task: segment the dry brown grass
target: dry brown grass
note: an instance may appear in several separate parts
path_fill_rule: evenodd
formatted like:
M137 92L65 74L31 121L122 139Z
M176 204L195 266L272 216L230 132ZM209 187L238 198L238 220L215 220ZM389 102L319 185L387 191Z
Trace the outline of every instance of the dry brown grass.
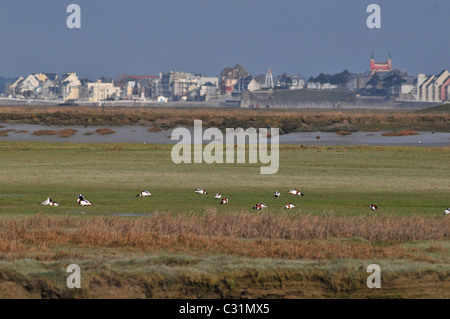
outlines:
M66 129L58 131L59 138L60 137L65 138L69 137L73 135L77 132L77 130L71 129Z
M96 131L99 135L103 135L114 134L115 132L115 131L109 128L99 128L101 129L97 129Z
M39 131L35 131L31 134L38 136L58 135L58 131L52 130L37 130Z
M0 130L0 136L6 137L7 135L8 137L8 133L16 131L17 130L11 129L8 129L4 130Z
M157 132L162 131L162 128L157 125L151 127L146 131L151 132Z
M342 136L351 135L351 132L349 131L336 131L335 133Z
M59 135L59 137L65 138L69 137L73 135L77 132L77 130L71 129L65 129L61 130L41 130L35 131L31 134L38 136L58 135Z
M257 110L219 108L215 109L193 108L182 109L178 108L119 108L73 107L24 107L1 107L0 122L14 121L24 123L52 125L106 125L133 125L137 124L166 129L178 126L192 126L194 119L202 119L204 127L217 127L221 129L229 127L279 127L282 134L297 131L351 131L364 130L369 131L403 129L446 131L450 131L450 113L421 113L409 111L382 111L360 110L308 110L302 109L294 110L290 109L282 110L265 109Z
M425 261L430 261L428 257L418 254L417 248L403 248L400 243L418 240L441 240L450 238L450 219L411 217L354 217L318 216L267 215L246 213L232 213L221 215L214 212L203 215L182 215L158 214L150 218L93 217L89 218L52 217L40 215L26 218L0 221L0 230L2 234L0 245L0 252L9 256L3 258L23 258L24 254L44 252L53 247L63 247L72 246L92 248L126 248L147 251L169 250L173 252L190 251L201 253L223 253L243 256L293 259L376 258L394 258ZM53 260L56 256L51 254L46 257ZM357 238L352 240L337 240L343 238Z
M386 132L381 135L384 136L404 136L415 135L419 135L419 133L415 131L408 130L404 130L402 131Z

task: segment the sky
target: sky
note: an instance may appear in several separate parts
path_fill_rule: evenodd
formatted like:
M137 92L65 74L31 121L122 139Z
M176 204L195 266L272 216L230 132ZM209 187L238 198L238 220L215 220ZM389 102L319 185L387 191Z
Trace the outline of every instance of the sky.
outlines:
M161 72L180 71L218 77L224 67L240 64L251 74L265 74L269 66L276 76L285 72L291 75L314 76L323 73L333 74L346 70L357 73L367 72L372 51L377 62L384 62L390 52L394 67L415 76L419 73L436 74L445 69L450 69L450 1L444 0L205 0L0 0L0 76L13 77L41 72L63 74L74 71L82 78L96 79L102 76L114 78L122 74L137 75L157 75ZM378 4L381 9L381 29L368 29L366 22L370 14L366 12L368 4ZM65 12L71 3L81 7L81 28L68 28L66 22L71 13Z

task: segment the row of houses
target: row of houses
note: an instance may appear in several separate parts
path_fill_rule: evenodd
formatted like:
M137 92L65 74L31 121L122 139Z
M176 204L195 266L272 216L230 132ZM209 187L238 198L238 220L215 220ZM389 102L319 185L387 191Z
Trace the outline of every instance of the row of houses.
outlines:
M121 92L121 88L114 85L114 81L108 82L100 79L95 82L91 82L85 79L80 79L76 73L68 73L60 77L54 74L38 73L31 74L26 77L19 77L13 84L7 84L5 92L11 97L34 98L46 100L81 101L97 102L101 100L114 99L120 96Z
M446 69L438 75L431 75L419 74L417 78L410 76L406 73L392 68L392 62L390 54L386 62L375 62L373 54L370 61L370 68L366 73L356 74L346 71L333 75L320 74L317 78L310 77L309 81L299 75L289 75L285 73L274 79L270 67L265 75L251 75L240 63L232 67L225 67L218 77L211 77L200 74L192 74L184 72L172 71L155 75L124 75L115 81L108 79L102 78L94 82L87 79L80 79L76 73L67 73L60 77L55 74L47 73L38 73L19 78L6 86L6 94L13 97L34 98L48 100L81 101L95 102L105 100L141 100L165 102L185 100L189 101L234 100L238 100L242 91L252 91L272 89L278 89L299 90L303 89L318 90L333 90L337 89L358 90L363 94L398 96L398 100L413 101L440 102L449 100L450 92L450 74Z
M159 96L174 100L189 100L206 101L214 99L218 99L220 94L219 89L219 77L210 77L199 74L195 74L171 71L167 73L160 73L159 78L152 82L152 96L155 97Z
M398 99L407 101L430 102L442 102L450 100L450 73L448 70L444 70L437 75L433 75L419 74L416 80L412 83L406 83L402 85L401 92Z
M26 77L20 77L13 83L8 83L5 90L6 94L12 97L32 98L48 100L79 101L95 102L105 100L141 99L165 101L172 100L207 100L219 97L219 78L172 71L167 73L161 73L157 76L133 76L125 75L116 82L103 78L93 82L86 79L80 79L76 73L67 73L60 77L54 74L41 73L31 74Z

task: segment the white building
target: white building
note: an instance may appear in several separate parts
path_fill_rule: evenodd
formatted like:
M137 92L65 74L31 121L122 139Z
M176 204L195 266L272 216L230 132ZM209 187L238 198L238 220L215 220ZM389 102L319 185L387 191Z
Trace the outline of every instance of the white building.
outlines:
M168 102L168 98L163 96L159 96L157 99L157 102L162 103L166 103Z
M433 90L432 95L431 97L432 101L439 102L441 102L441 87L446 80L450 77L450 73L446 70L443 70L436 78L433 82L434 87L430 89Z
M316 89L325 90L338 89L338 85L333 85L329 83L323 83L323 84L319 82L308 82L307 87L309 89Z
M251 92L253 91L260 90L262 86L260 82L259 82L254 79L252 79L248 85L247 88L247 90Z
M121 88L114 86L114 81L105 83L99 80L96 82L89 82L82 86L80 92L80 100L85 101L95 102L108 99L114 99L120 97L121 93Z

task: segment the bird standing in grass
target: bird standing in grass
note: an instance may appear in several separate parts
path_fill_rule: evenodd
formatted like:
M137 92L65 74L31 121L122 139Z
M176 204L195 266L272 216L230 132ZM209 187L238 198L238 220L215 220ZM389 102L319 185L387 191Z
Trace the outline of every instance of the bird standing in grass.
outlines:
M221 199L221 197L222 197L220 193L216 193L218 194L215 194L215 199Z
M450 208L448 208L444 210L444 215L449 215L450 213Z
M221 204L228 204L228 199L227 198L223 198L220 203Z
M195 193L200 194L208 194L205 189L197 189L196 188Z
M295 205L291 203L289 203L285 205L285 209L291 209L295 208Z
M280 192L279 191L275 191L274 196L274 197L278 198L280 196Z
M371 204L370 207L370 209L374 211L378 209L377 205L373 204Z

